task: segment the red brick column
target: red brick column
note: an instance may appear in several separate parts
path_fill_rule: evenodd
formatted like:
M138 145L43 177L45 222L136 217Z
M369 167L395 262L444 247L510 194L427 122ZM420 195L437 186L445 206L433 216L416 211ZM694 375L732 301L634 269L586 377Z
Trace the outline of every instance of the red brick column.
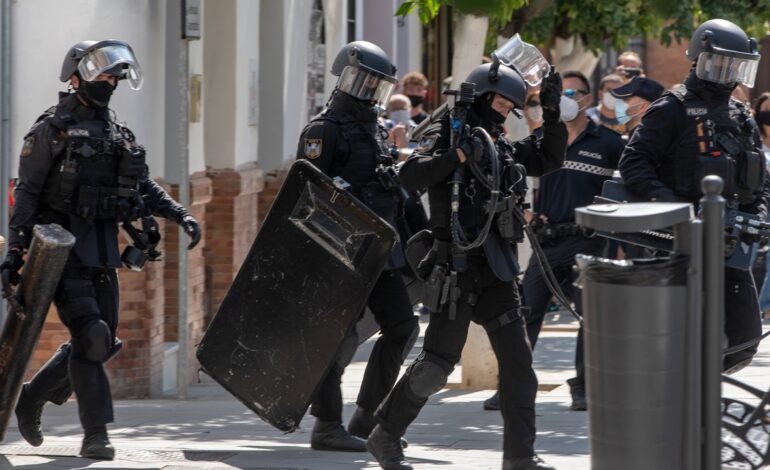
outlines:
M121 307L118 335L125 345L118 356L107 364L113 397L118 398L138 398L157 397L162 394L162 376L164 341L163 309L164 305L163 278L164 262L162 256L161 260L147 263L141 273L125 269L119 270ZM175 225L158 218L161 234ZM162 240L158 248L163 253L165 247ZM123 241L121 248L127 243Z
M191 382L195 379L198 364L194 354L196 346L201 339L204 328L204 300L206 284L206 274L204 252L206 244L206 232L208 228L206 217L206 207L212 196L212 181L202 171L190 176L190 212L198 221L204 234L201 241L195 249L187 252L188 260L188 302L187 319L189 336L188 341L189 348L186 352L189 366L188 375ZM164 340L172 342L178 341L178 241L179 231L175 224L169 223L165 232L165 261L163 288L165 296L164 315ZM172 185L170 192L175 199L178 195L178 185Z
M206 241L205 255L208 286L207 285L206 325L216 312L257 235L258 195L263 188L264 183L261 172L255 164L237 170L226 169L216 170L209 170L207 174L212 182L212 200L206 207L207 229L205 233Z
M259 193L258 210L258 222L260 228L271 207L275 198L281 187L289 170L279 170L281 171L271 173L265 176L265 180L264 189Z

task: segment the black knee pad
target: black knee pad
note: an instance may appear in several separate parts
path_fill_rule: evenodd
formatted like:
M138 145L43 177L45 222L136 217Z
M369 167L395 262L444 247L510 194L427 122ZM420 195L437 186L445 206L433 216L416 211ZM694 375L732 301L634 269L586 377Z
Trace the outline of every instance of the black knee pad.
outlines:
M113 340L109 326L103 320L92 320L82 325L79 329L77 335L73 335L73 357L77 359L100 363L105 362L109 357L113 347Z
M416 397L423 398L427 398L431 395L441 390L447 383L448 376L451 371L446 370L443 365L433 361L422 355L410 366L408 373L408 385L410 390Z

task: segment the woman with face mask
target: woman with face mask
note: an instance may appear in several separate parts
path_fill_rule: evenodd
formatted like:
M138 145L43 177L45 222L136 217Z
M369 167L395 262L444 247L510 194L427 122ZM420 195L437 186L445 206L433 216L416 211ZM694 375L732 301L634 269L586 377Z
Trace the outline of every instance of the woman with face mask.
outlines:
M597 106L592 107L588 109L586 114L593 121L619 133L625 132L625 126L619 122L615 113L615 104L617 100L612 94L611 91L624 84L624 80L619 75L613 74L608 74L600 82L598 97L599 102Z

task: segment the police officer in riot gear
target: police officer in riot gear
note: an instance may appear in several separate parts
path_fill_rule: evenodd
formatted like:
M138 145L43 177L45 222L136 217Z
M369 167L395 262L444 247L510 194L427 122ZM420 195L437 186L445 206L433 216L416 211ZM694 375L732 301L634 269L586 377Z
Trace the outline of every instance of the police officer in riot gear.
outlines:
M526 190L526 173L539 176L560 168L564 158L567 134L564 124L558 120L562 78L553 70L543 82L540 96L544 111L543 138L529 137L514 144L501 135L502 125L509 112L523 108L528 88L519 73L503 65L495 72L491 63L475 67L465 81L475 84L475 98L465 113L467 126L474 130L463 137L453 137L449 115L438 121L426 132L416 151L401 168L400 177L408 190L428 189L431 215L432 247L418 265L417 269L429 274L427 285L436 287L447 295L432 296L433 287L426 289L425 301L433 311L425 336L423 350L377 410L377 425L367 441L367 447L384 469L412 469L398 442L431 395L440 390L460 358L470 321L475 321L486 329L499 363L500 392L504 427L504 468L511 470L541 470L554 469L534 454L535 426L534 409L537 381L532 365L532 356L520 310L519 294L514 281L519 271L515 244L520 240L523 218L519 205Z
M659 201L685 201L697 204L701 196L700 183L703 177L710 174L720 175L724 182L723 194L729 207L766 219L767 180L758 128L745 106L730 96L739 82L752 88L760 58L755 41L736 25L726 20L714 19L704 23L697 28L688 44L687 57L694 62L683 86L672 90L650 106L630 140L620 160L620 172L627 186L640 196ZM756 339L761 333L760 313L751 271L727 267L725 274L725 332L730 346ZM728 372L737 370L749 364L757 349L756 345L724 357L723 369Z
M106 424L113 421L113 405L104 363L116 354L122 345L117 336L119 296L116 270L122 263L118 247L118 224L158 215L180 224L192 239L189 249L197 245L201 234L196 220L148 176L144 151L128 128L116 122L108 104L120 80L126 80L133 90L142 85L142 71L130 46L121 40L82 41L71 48L65 57L60 78L62 82L70 81L69 92L60 93L59 103L41 115L25 137L19 164L19 181L15 194L15 206L10 222L8 254L0 269L12 283L18 282L24 251L29 245L34 224L58 223L77 238L55 292L54 301L63 324L68 328L71 337L22 389L16 409L20 433L32 446L40 446L43 440L40 418L45 402L63 404L75 391L84 435L81 455L88 458L112 460L115 452L108 438Z
M378 112L384 108L396 81L395 68L381 48L367 41L355 41L343 47L334 60L331 70L339 79L326 108L307 125L299 138L298 157L308 159L329 176L342 178L348 183L353 194L384 219L394 225L398 207L398 181L393 167L394 161L386 145L387 133L378 121ZM342 425L341 376L354 355L358 340L354 328L350 331L339 351L337 360L320 386L311 407L311 414L317 418L311 437L311 447L318 450L366 451L364 441L375 425L373 413L396 381L400 367L416 339L420 328L398 268L405 266L401 250L397 248L370 295L368 305L381 329L381 336L374 345L357 400L357 408L346 431Z

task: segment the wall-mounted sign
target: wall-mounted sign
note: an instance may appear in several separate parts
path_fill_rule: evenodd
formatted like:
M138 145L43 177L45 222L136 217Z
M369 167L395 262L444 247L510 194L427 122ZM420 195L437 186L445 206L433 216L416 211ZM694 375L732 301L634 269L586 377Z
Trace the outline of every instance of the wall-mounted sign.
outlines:
M201 39L201 0L183 0L182 5L183 24L182 25L182 38L189 40Z

